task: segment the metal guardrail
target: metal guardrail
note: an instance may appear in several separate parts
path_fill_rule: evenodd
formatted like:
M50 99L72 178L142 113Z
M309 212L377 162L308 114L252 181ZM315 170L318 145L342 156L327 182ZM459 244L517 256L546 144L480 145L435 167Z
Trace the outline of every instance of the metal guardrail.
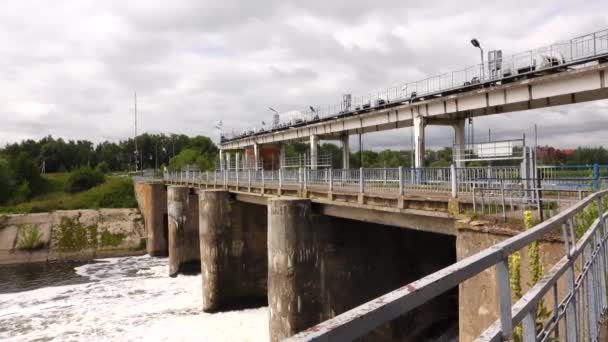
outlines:
M447 193L455 196L459 193L473 193L475 189L503 187L510 189L518 189L541 188L545 190L576 190L584 191L605 188L608 184L608 178L588 177L570 177L560 178L558 174L543 173L545 177L555 177L540 179L521 179L521 167L471 167L459 168L453 167L419 168L382 168L338 169L307 169L257 170L191 171L171 172L164 175L166 180L196 184L252 186L297 187L301 189L346 192L403 195L409 192Z
M564 70L570 66L588 62L606 56L608 52L608 30L602 30L543 47L507 56L501 57L499 62L490 62L467 67L463 69L384 89L361 96L353 97L351 102L332 105L308 108L302 111L297 111L301 116L288 122L283 122L274 127L264 127L246 131L241 134L225 135L223 142L259 133L266 133L278 129L304 124L326 118L366 111L375 108L381 108L393 103L407 103L419 98L440 94L446 92L461 90L483 84L510 80L529 74L552 70Z
M515 326L522 324L521 338L524 342L557 340L570 342L579 341L597 341L601 322L605 319L608 306L606 286L606 275L608 263L606 214L604 210L608 191L602 191L588 196L577 204L541 224L425 277L359 306L287 339L290 342L319 341L348 341L361 337L378 327L414 309L490 268L495 268L497 283L497 293L499 305L499 319L482 334L475 341L500 341L513 337ZM563 236L565 256L561 259L512 306L508 258L512 254L560 228ZM577 216L590 211L593 204L600 208L595 220L577 242L575 232ZM554 305L548 319L538 323L536 315L537 305L550 290L554 299ZM559 298L557 288L558 281L566 281L567 289L566 294Z

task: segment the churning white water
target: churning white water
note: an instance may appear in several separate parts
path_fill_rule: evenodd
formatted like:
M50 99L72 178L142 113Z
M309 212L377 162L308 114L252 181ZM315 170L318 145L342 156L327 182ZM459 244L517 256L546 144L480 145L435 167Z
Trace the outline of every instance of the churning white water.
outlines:
M268 341L268 325L267 308L263 308L212 314L202 313L201 276L179 276L175 278L168 277L167 259L144 256L106 259L74 268L77 274L89 278L90 282L80 284L41 288L29 291L0 294L0 341L141 341Z

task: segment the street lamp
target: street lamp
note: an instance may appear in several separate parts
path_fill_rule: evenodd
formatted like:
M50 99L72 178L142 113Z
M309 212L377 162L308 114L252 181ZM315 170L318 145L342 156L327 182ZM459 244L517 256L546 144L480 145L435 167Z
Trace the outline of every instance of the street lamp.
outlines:
M279 125L279 115L278 111L271 107L269 107L267 108L273 112L274 112L273 119L273 126L275 127Z
M481 61L481 79L482 81L485 77L484 64L484 56L483 49L480 44L478 40L475 38L474 38L471 40L471 44L475 47L480 49Z

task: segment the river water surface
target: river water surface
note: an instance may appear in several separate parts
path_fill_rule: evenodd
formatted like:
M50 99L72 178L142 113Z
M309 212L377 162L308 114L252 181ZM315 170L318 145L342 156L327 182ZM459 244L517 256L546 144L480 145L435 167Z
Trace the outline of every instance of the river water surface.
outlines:
M179 276L175 278L168 277L167 258L140 257L102 259L85 264L61 263L0 267L0 341L137 341L141 340L152 341L268 341L268 325L267 308L252 309L211 314L202 313L201 276Z

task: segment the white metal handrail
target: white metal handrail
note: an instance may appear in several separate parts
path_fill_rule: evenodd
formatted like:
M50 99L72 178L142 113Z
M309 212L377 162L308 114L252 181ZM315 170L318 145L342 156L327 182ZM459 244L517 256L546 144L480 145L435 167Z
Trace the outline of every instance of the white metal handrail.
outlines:
M599 209L608 194L606 190L588 196L577 204L558 215L528 230L481 251L445 268L321 323L288 339L289 342L319 341L349 341L360 337L380 326L414 309L471 278L492 267L496 267L499 309L499 319L479 337L477 341L499 341L513 337L514 325L523 324L523 342L544 340L551 334L558 337L560 330L554 322L559 322L560 318L565 319L566 342L582 341L586 335L591 342L597 340L600 324L608 307L605 277L608 263L606 218L608 214L598 209L598 217L579 240L575 241L574 228L575 217L596 202ZM562 229L565 245L565 256L535 285L515 304L511 306L511 294L508 261L509 256L554 231L558 226ZM541 330L537 332L535 317L536 305L550 289L557 287L557 281L563 274L567 278L568 292L554 309L552 321L546 322ZM587 297L586 315L576 316L576 296L580 293ZM584 256L584 270L575 278L574 262L580 256ZM587 330L579 328L584 324Z

